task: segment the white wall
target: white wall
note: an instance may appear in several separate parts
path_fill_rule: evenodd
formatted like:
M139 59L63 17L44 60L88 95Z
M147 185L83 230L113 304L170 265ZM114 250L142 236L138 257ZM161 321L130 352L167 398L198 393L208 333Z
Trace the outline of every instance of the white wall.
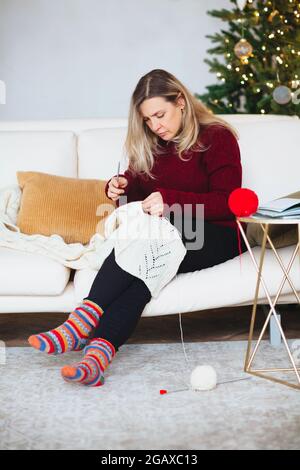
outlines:
M140 77L154 68L164 68L178 77L193 93L205 92L205 85L217 82L215 75L209 73L207 65L202 62L207 55L206 49L213 45L205 36L221 29L224 23L207 15L207 9L231 7L229 0L125 0L0 0L0 79L6 83L6 104L0 104L0 119L38 119L108 117L127 117L130 97Z

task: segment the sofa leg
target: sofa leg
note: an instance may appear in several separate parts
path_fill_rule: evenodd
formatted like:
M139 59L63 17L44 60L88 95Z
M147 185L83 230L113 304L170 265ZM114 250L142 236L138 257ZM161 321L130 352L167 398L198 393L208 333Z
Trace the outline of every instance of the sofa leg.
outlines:
M271 346L276 347L280 346L281 344L281 334L273 314L272 314L270 319L269 328L269 339ZM262 309L266 317L268 317L267 316L269 312L269 307L265 305L262 305ZM281 316L278 312L277 316L278 320L281 325ZM276 306L276 310L278 311L278 306Z

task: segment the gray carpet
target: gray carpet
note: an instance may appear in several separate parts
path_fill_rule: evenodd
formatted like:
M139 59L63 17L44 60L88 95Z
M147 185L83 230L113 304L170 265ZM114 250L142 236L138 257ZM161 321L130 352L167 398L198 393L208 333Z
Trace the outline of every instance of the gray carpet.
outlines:
M93 449L97 450L164 449L298 449L300 445L300 391L243 373L243 362L246 346L244 341L231 342L185 343L188 365L181 344L126 344L120 349L106 373L106 381L102 387L89 388L85 386L66 383L60 376L60 368L66 364L74 363L82 357L82 352L72 352L58 356L50 356L29 348L6 348L6 364L0 365L1 380L0 391L0 449ZM190 371L198 364L210 364L215 367L219 381L240 377L250 377L249 380L219 385L213 391L199 392L188 391L159 395L159 389L174 390L184 388ZM286 359L286 354L282 347L273 349L268 342L264 342L257 365L278 364Z

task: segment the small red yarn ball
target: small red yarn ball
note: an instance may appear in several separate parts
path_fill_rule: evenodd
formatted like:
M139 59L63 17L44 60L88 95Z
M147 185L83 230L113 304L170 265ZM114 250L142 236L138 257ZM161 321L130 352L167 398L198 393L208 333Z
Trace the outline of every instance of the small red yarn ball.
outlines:
M238 217L246 217L256 212L259 204L258 198L255 192L249 189L245 188L238 188L233 190L230 195L228 201L228 205L231 211Z

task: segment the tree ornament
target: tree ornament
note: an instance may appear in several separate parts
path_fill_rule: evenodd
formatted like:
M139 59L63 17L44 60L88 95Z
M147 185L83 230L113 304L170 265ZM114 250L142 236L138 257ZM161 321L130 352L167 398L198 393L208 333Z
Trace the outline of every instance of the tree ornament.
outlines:
M238 43L235 45L234 50L235 55L240 59L242 63L244 63L248 62L248 58L252 55L253 48L252 46L246 39L242 38L243 39L240 39Z
M268 18L268 21L271 22L272 22L274 17L278 14L279 14L279 11L277 10L275 10L271 12Z
M275 102L282 105L286 104L290 102L292 98L292 94L290 88L286 87L288 86L280 85L275 88L272 94L273 98Z
M292 80L291 83L292 88L294 89L298 88L300 84L300 80Z

